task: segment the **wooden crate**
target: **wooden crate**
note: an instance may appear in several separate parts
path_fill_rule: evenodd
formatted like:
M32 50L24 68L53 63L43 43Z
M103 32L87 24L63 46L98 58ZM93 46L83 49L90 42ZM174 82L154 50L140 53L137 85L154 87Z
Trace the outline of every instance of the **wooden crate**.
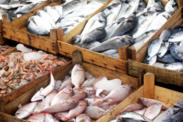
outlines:
M68 33L67 35L63 36L63 33L60 27L59 29L58 27L57 31L58 39L58 43L59 53L63 55L68 57L72 57L72 52L75 50L79 50L82 52L83 56L83 60L86 62L93 64L109 69L127 74L127 61L126 61L128 58L128 46L122 47L121 47L118 49L119 53L119 59L106 55L86 49L76 46L72 45L72 38L77 35L79 35L82 31L84 27L87 22L91 17L105 9L113 0L110 0L102 6L99 10L94 13L81 23Z
M176 25L183 23L183 7L181 7L165 24L145 45L144 44L141 50L138 51L140 52L135 53L135 51L134 50L130 52L134 52L135 55L136 54L136 59L135 56L134 54L133 57L132 59L137 60L137 61L128 60L128 74L134 76L138 76L138 68L140 68L144 69L148 72L151 72L155 74L156 76L156 81L159 82L167 84L173 84L178 86L183 87L183 73L175 71L168 70L163 68L156 67L149 65L141 63L139 63L144 61L147 51L148 46L151 41L158 38L162 31L166 29L171 28Z
M71 62L66 68L65 66L64 70L60 70L57 74L54 75L55 80L62 79L69 74L69 72L73 67L76 63L79 64L81 64L85 70L95 77L104 76L105 76L109 79L120 78L118 79L122 80L123 84L131 84L135 90L139 88L139 79L131 77L131 76L126 75L119 72L114 71L100 67L88 63L82 62L82 60L81 55L77 55L79 54L78 53L74 54L74 57L72 65ZM49 83L49 78L47 78L47 79L36 86L20 96L16 99L11 102L5 106L4 111L3 113L0 113L0 120L8 122L12 122L10 121L15 120L18 122L20 122L23 120L15 119L14 115L16 111L18 108L17 106L20 104L24 105L25 104L29 102L32 97L37 91L38 90L42 87L46 87ZM97 121L95 120L93 120L93 122Z
M49 71L48 73L47 73L42 76L35 79L34 79L28 83L20 87L8 94L4 96L0 97L0 111L4 111L3 108L4 110L4 106L8 105L10 103L18 97L25 93L42 82L50 77ZM67 63L63 66L60 66L56 68L53 70L53 74L56 74L57 73L66 67L71 64L71 61ZM3 56L16 51L18 50L15 48L14 48L0 55L4 55ZM6 112L6 109L5 110Z
M2 20L0 20L0 44L3 44L7 41L9 41L5 38L3 38L3 34L2 25ZM32 10L29 12L31 12L46 5L55 0L48 0L44 2L43 2L36 7Z
M183 16L182 11L183 1L181 0L177 0L177 2L180 8L174 13L162 27L148 40L142 47L137 50L133 47L135 46L131 46L129 49L129 55L130 59L131 59L135 60L139 62L143 62L147 53L147 49L150 42L155 39L159 38L159 36L163 30L170 28L171 28L176 25L181 23L183 22L182 18L183 20L182 14ZM164 5L167 3L167 0L161 0Z
M174 103L183 99L183 93L178 92L161 87L154 85L154 74L150 73L146 73L144 76L144 85L141 87L135 92L129 96L129 97L119 104L114 108L107 113L107 114L100 118L97 122L109 122L111 120L115 119L119 112L127 106L131 104L137 103L139 97L143 97L157 100L165 104L169 107L172 107ZM161 112L163 112L162 110Z
M32 16L36 14L38 10L40 10L44 9L45 6L51 6L60 5L62 2L62 0L53 0L48 3L49 4L43 5L41 6L43 7L36 8L27 14L24 15L19 18L16 19L11 22L7 22L7 18L8 17L4 16L3 21L3 37L8 39L23 43L23 44L34 47L35 48L43 50L51 53L56 54L58 53L57 38L57 30L55 29L50 30L50 36L41 36L34 34L28 32L26 25L27 20ZM89 17L93 15L92 13ZM71 31L73 32L72 29ZM83 21L85 21L84 19ZM53 1L55 2L52 2Z
M134 50L129 50L129 48L128 46L126 46L118 48L119 54L119 59L103 54L86 49L76 46L72 45L72 38L77 35L79 35L82 31L84 27L87 22L92 16L91 16L81 23L75 28L66 35L64 37L61 28L57 29L58 41L59 39L58 43L59 53L68 57L72 57L72 52L75 50L79 50L83 53L84 57L84 59L83 60L89 63L90 63L103 67L116 71L121 72L127 74L128 70L127 65L127 59L131 58L132 56L132 52L136 54L137 53L132 51ZM92 15L94 15L100 12L108 6L113 0L109 0L101 9L94 14ZM182 0L177 0L179 6L183 5L182 4ZM164 6L168 1L166 0L161 0ZM148 2L148 0L145 1ZM133 46L130 48L131 49Z

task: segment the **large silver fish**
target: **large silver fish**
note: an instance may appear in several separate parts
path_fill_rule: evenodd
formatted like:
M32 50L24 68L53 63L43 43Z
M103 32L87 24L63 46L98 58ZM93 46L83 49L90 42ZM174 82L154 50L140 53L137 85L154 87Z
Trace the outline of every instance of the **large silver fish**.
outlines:
M129 36L125 35L123 36L118 36L111 38L108 40L102 43L98 46L92 48L89 50L100 52L112 49L118 49L118 47L120 47L128 45L130 46L132 44L133 40L133 38Z
M136 24L137 23L137 19L135 15L133 15L127 18L119 24L118 25L111 34L110 37L110 38L113 37L117 36L121 36L132 29Z
M167 64L163 67L166 69L175 71L179 71L183 69L183 63L181 62L176 62L174 63Z

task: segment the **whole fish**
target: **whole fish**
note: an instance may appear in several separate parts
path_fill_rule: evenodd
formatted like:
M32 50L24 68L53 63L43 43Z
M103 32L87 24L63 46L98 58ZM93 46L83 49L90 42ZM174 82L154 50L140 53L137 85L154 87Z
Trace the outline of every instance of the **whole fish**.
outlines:
M99 13L95 15L90 19L89 20L86 24L81 34L82 35L86 34L93 31L97 28L105 28L106 24L106 15L102 12Z
M120 86L109 93L105 98L96 100L96 103L94 104L100 105L104 102L109 102L110 104L115 103L117 103L123 101L126 97L126 96L130 94L132 90L132 86L130 85L122 85ZM121 94L120 96L118 95Z
M120 47L128 45L130 46L132 44L133 40L133 38L129 36L125 35L121 36L119 36L113 37L106 41L102 43L98 46L92 48L89 50L100 52L113 49L118 49L118 47Z
M79 93L73 96L67 100L62 101L59 103L48 107L40 111L40 112L44 112L53 113L66 111L71 109L77 106L79 101L85 98L86 97L86 93Z
M105 110L102 109L96 106L87 106L84 112L84 113L93 119L98 119L104 115L106 113Z
M183 57L182 55L183 53L183 48L182 50L183 46L183 42L182 42L178 45L173 45L170 47L170 51L173 57L177 59L178 60L182 61Z
M123 113L117 116L119 117L116 118L120 119L118 118L129 118L142 121L152 122L153 121L144 116L134 112L125 112L127 113Z
M26 14L27 13L37 6L37 4L31 3L33 4L28 4L18 8L15 12L15 14Z
M138 19L137 17L138 21L137 26L134 28L132 34L134 39L135 38L136 38L140 36L146 32L147 32L147 30L150 25L154 19L154 17L155 19L158 13L154 12L156 13L151 12L147 12L143 14L139 16L138 15Z
M53 90L55 86L55 82L54 78L52 74L52 70L50 68L50 84L45 88L41 88L31 99L31 101L36 101L41 100L51 92L53 91L51 90Z
M183 109L181 108L178 112L171 117L172 121L173 122L179 122L183 121Z
M167 20L171 17L172 13L166 12L167 11L163 12L156 17L152 22L148 29L147 30L147 31L152 30L158 30L165 24Z
M101 43L97 41L92 41L94 42L82 44L82 46L80 47L84 48L89 49L96 46L99 46Z
M72 40L74 44L79 44L90 43L94 41L99 40L105 37L106 36L106 32L104 28L102 27L98 27L100 28L95 28L97 29L93 30L92 31L87 33L83 35L80 35L74 36Z
M173 63L179 61L177 60L170 54L166 54L161 58L158 57L157 60L158 62L167 63Z
M92 77L94 78L91 78L87 80L85 80L83 84L82 83L81 87L92 87L94 82L96 78Z
M165 7L165 11L172 12L174 13L175 12L178 10L178 6L175 0L169 0Z
M92 122L91 118L87 115L85 114L80 114L80 115L76 117L76 122L81 122L79 121L84 120L86 122Z
M44 122L45 116L45 114L43 113L40 113L36 114L29 116L26 120L30 122L35 122L36 121L40 122Z
M133 104L129 105L119 112L121 113L130 112L143 109L145 107L143 105L139 104Z
M60 119L64 121L65 121L73 118L79 115L84 111L87 106L87 103L85 101L81 100L82 101L79 101L78 105L74 108L70 110L68 114L65 116Z
M29 116L30 114L31 116L31 111L32 113L34 109L37 104L37 102L31 102L33 103L29 103L21 107L16 111L15 116L20 119L23 119Z
M169 39L167 40L172 43L177 43L183 41L182 37L183 39L183 27L180 25L176 25L178 26L174 27L174 29ZM179 26L180 26L180 27L179 28ZM178 29L175 29L176 28Z
M50 29L52 29L52 25L47 21L46 21L42 18L38 16L34 16L32 17L31 17L27 23L27 28L30 33L41 35L49 35L50 33ZM45 26L46 25L48 26Z
M55 98L52 98L51 106L59 103L64 100L66 100L73 96L73 90L71 86L68 86L66 87L57 94L53 97Z
M161 0L149 0L147 5L147 9L151 10L155 11L153 10L160 12L164 11L164 8L161 2Z
M147 60L149 60L158 53L159 50L161 46L162 40L158 39L156 39L151 42L150 43L148 47L148 55Z
M163 41L167 42L172 33L172 30L171 29L167 29L163 31L160 35L159 39L163 40Z
M69 78L62 83L59 89L59 91L63 90L65 87L69 86L73 86L72 82L71 77Z
M72 82L76 88L81 88L79 87L83 84L85 77L85 71L81 65L77 64L73 67L73 68L71 76Z
M182 70L183 68L183 63L181 62L174 62L176 63L165 64L164 68L169 70L178 71Z
M162 103L156 100L152 99L151 99L140 97L139 99L141 103L147 107L148 107L155 104L159 103L162 104L162 108L163 110L167 110L169 107Z
M113 37L117 36L121 36L132 29L136 24L137 23L137 19L135 15L132 15L130 16L124 20L124 21L119 24L118 25L111 34L110 37L110 38Z
M169 42L162 42L161 46L157 54L158 57L161 58L165 55L168 50L169 44Z
M175 113L181 108L177 108L173 107L166 110L166 111L162 113L158 116L155 118L153 122L172 122L171 119L171 118L174 114Z
M145 112L144 115L146 117L152 120L157 116L159 116L157 115L161 112L162 104L161 103L157 103L153 105L148 107Z
M85 0L74 0L70 2L69 2L63 6L63 11L62 9L63 13L58 19L56 22L56 23L61 22L62 19L67 15L77 10L82 6L87 4L87 1Z

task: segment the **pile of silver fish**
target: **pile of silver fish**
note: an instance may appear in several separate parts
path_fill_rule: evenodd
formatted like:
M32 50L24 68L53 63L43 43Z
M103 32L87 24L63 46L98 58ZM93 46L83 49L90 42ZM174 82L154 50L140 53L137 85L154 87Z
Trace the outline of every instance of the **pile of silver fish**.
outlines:
M20 44L18 44L16 48L21 52L13 52L10 54L4 56L0 56L0 97L3 96L4 96L18 88L41 76L48 72L50 67L52 68L56 68L56 67L65 65L67 62L64 58L55 56L51 54L48 54L42 51L34 51L31 49L24 47L24 45Z
M149 0L147 7L144 0L115 0L110 3L108 7L101 12L92 17L87 23L84 28L80 35L75 36L72 40L74 45L94 51L118 58L119 58L118 47L128 45L130 46L134 44L135 49L137 50L154 35L154 34L171 16L178 8L177 3L173 0L169 0L164 9L160 0Z
M99 2L96 0L67 0L66 3L60 5L52 6L54 7L48 6L47 6L43 9L45 10L39 10L34 16L30 17L28 21L27 22L27 28L30 33L33 33L39 35L49 35L50 33L50 29L56 29L60 27L62 27L62 28L64 35L68 33L70 31L80 23L86 18L94 12L104 4L99 1Z
M162 32L159 37L159 39L156 39L151 42L148 47L147 56L144 62L144 63L167 69L176 71L180 71L183 70L183 62L182 64L183 56L183 24L179 24L181 25L177 25L172 28L167 29ZM155 63L157 62L162 62L160 63ZM164 63L166 64L161 64Z
M15 114L16 117L20 119L25 119L32 122L36 120L40 122L51 121L56 121L60 120L65 121L73 119L77 122L80 122L81 120L85 120L85 122L91 122L91 119L98 119L115 106L120 102L124 100L132 91L132 85L122 85L122 81L119 79L108 80L106 76L95 78L89 73L85 71L81 65L76 64L70 72L71 76L70 75L65 77L64 82L60 81L55 81L50 69L50 84L46 87L41 89L31 98L31 102L27 104L22 106L20 104L19 108Z
M129 105L123 109L120 113L116 118L115 120L111 120L110 122L144 122L142 121L151 122L182 122L183 120L183 100L179 101L174 104L174 107L169 108L164 104L156 100L152 99L144 98L142 97L138 100L143 104L137 104L139 103ZM165 110L164 112L160 114L161 110Z
M16 0L0 0L0 20L2 19L2 15L5 14L7 14L8 20L9 21L13 20L20 17L21 16L27 13L37 6L44 1L47 1L45 0L20 0L22 1Z

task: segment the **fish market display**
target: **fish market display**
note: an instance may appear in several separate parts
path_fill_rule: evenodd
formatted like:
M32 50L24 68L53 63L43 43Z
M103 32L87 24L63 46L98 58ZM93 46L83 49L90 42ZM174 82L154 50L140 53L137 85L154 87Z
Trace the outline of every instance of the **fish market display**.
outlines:
M39 10L34 16L30 17L28 21L27 22L27 28L29 32L34 34L41 35L49 35L50 33L50 29L56 29L60 27L62 27L62 28L64 35L65 35L80 23L86 18L98 9L104 4L104 0L103 2L95 0L67 0L66 3L60 5L52 6L47 6L43 9L45 10Z
M12 47L8 45L0 45L0 54L1 54L13 48L14 47Z
M163 25L171 16L178 8L177 3L173 0L169 0L164 9L160 0L149 0L147 6L144 0L113 0L108 6L107 8L95 15L87 22L80 35L77 35L73 37L72 41L74 45L111 56L114 57L119 58L118 47L129 45L129 46L133 45L136 50L137 50L153 36Z
M162 32L159 37L159 39L156 39L151 42L148 47L147 56L144 62L145 63L151 65L155 65L160 62L161 63L165 63L161 65L157 65L157 67L159 67L167 69L176 71L180 71L183 70L183 62L182 64L183 56L183 25L181 24L179 25L177 25L172 28L167 29Z
M31 49L24 47L24 45L20 44L18 44L16 48L20 51L18 52L12 52L11 54L3 56L0 56L0 68L1 66L0 75L0 96L3 96L28 83L33 79L35 79L43 75L48 72L50 68L55 68L59 66L61 66L67 63L67 62L64 58L55 56L51 54L48 54L42 51L34 51Z
M8 20L9 21L13 20L20 17L21 16L27 13L37 6L41 3L47 0L20 0L22 1L14 0L0 0L0 20L2 19L2 15L5 14L7 14Z
M144 121L149 122L164 122L166 121L155 121L157 120L161 120L157 118L162 118L160 113L162 109L163 110L170 111L171 108L168 107L164 104L156 100L152 99L150 99L141 97L140 96L139 101L141 104L138 103L132 104L129 105L122 110L121 110L119 115L117 116L115 120L109 121L112 122L140 122ZM164 114L163 118L168 120L166 122L173 122L169 120L171 118L167 118L165 117L166 115ZM179 104L177 105L180 105L180 101ZM175 109L177 110L176 107Z
M76 64L71 71L70 75L66 76L63 81L55 81L50 68L50 84L44 88L42 88L33 95L31 99L31 102L24 105L19 105L15 115L17 118L27 120L32 122L41 121L39 122L48 121L62 121L73 120L76 122L80 122L81 120L85 120L85 122L90 122L94 119L98 119L123 100L131 93L133 88L130 84L123 85L121 79L116 79L108 80L106 76L96 78L84 70L82 66L78 64Z

